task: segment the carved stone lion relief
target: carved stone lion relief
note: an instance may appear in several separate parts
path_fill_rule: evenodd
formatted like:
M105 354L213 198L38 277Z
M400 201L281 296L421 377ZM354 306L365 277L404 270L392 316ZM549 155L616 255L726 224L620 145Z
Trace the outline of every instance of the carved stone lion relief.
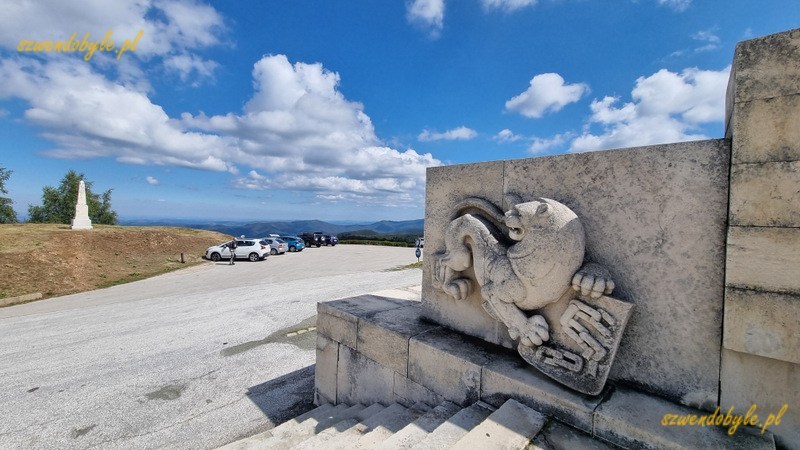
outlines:
M607 269L597 264L584 262L585 246L584 229L577 215L566 206L554 200L542 198L524 203L517 195L509 195L506 200L513 206L506 212L484 198L470 197L457 204L445 234L445 250L433 256L433 287L443 291L457 301L462 301L479 289L483 308L491 316L505 325L512 339L516 340L518 353L530 364L557 381L582 393L594 395L602 392L633 305L610 297L615 286Z

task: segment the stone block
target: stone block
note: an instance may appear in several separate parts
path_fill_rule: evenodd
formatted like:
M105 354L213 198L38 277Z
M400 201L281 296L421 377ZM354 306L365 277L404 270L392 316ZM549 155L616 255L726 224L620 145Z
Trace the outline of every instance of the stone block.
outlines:
M467 337L441 328L416 336L409 341L409 359L408 378L417 383L441 395L445 399L463 406L477 401L480 397L481 377L481 367L489 361L490 353L487 348Z
M346 299L317 303L317 333L332 339L354 349L357 347L357 326L359 317L365 317L378 312L401 307L410 303L406 300L389 298L372 295L362 295Z
M726 281L729 286L746 289L793 293L800 293L800 228L750 227L730 227L728 233L728 249L726 261Z
M779 424L770 426L766 429L775 435L776 442L781 446L788 449L800 449L800 388L800 365L731 350L724 349L722 355L721 388L721 406L728 408L732 406L739 412L746 411L754 405L758 405L755 411L762 423L766 422L770 414L777 414L784 405L789 405Z
M601 401L604 395L590 397L568 389L540 373L513 354L509 352L504 355L498 355L489 363L483 367L481 385L481 400L493 406L498 407L511 397L546 415L584 431L592 432L592 414Z
M517 448L521 449L526 447L529 443L541 430L547 419L544 415L514 400L509 400L454 444L450 449L465 450L479 449L488 450L500 450Z
M789 95L800 93L800 59L800 28L741 42L737 44L734 56L733 69L735 76L733 80L734 86L734 101L738 102Z
M780 360L800 365L800 337L797 328L800 323L800 296L796 295L728 288L726 294L723 341L723 346L728 349Z
M657 397L624 388L617 388L611 395L597 410L594 416L594 436L611 443L626 448L682 449L689 448L718 449L774 449L775 444L771 433L759 434L757 430L739 426L733 435L728 435L728 428L713 426L703 426L698 423L703 416L717 416L714 412L700 411L684 407ZM679 420L691 421L679 426ZM741 411L742 416L747 411Z
M316 344L315 388L315 404L319 405L326 402L335 403L337 398L336 390L339 354L339 343L319 334L318 333Z
M428 168L426 182L425 223L425 258L423 262L422 299L423 316L439 323L495 343L506 343L509 339L506 328L484 313L475 314L475 311L482 311L480 295L472 295L464 302L457 302L443 292L432 288L431 283L432 258L428 257L445 249L444 234L451 220L452 206L467 196L481 196L495 203L502 203L504 162L496 161L483 163Z
M420 319L420 306L418 302L408 302L407 306L385 310L359 318L357 334L357 349L364 355L404 376L407 376L409 339L414 336L441 326Z
M795 161L800 160L800 94L790 95L737 103L733 106L732 127L732 164L783 161Z
M394 377L393 371L370 359L345 345L339 345L339 359L337 377L337 395L336 402L349 404L362 403L366 404L373 403L381 403L388 404L392 402Z
M439 395L427 388L395 372L393 389L394 395L394 401L408 407L419 402L429 405L436 405L444 401L443 397Z
M775 162L752 164L734 164L731 168L730 223L734 226L763 226L800 227L800 160L789 162ZM800 111L798 111L798 126L800 130Z

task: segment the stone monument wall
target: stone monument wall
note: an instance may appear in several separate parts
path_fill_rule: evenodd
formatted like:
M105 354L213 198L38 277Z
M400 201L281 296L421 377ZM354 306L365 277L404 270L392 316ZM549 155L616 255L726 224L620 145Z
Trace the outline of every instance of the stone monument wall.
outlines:
M726 134L732 141L732 161L730 175L730 207L727 248L720 404L746 408L755 403L762 413L778 411L784 404L788 405L785 423L776 434L776 439L791 448L800 448L800 305L800 29L739 43L736 50L727 99L728 120Z

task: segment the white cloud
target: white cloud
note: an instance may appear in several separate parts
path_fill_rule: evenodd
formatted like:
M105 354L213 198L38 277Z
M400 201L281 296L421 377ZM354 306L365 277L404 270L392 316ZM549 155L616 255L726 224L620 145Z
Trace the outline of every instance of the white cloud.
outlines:
M566 132L568 133L557 134L553 137L547 138L534 137L528 149L529 153L533 155L541 154L549 150L563 145L568 142L569 139L573 137L572 133Z
M515 135L510 129L504 129L499 132L493 138L494 140L502 143L509 142L514 142L519 140L523 138L523 137L519 135Z
M645 145L703 139L708 138L698 131L701 125L724 121L725 95L730 69L729 67L719 71L700 70L695 68L676 73L663 69L648 77L640 77L631 93L632 101L618 106L619 98L607 97L592 102L590 123L600 124L603 132L595 134L588 130L572 141L570 151L583 151Z
M407 18L410 22L429 29L432 37L437 37L443 28L443 24L445 8L444 0L413 0L407 4Z
M481 0L484 8L488 10L491 9L496 9L503 10L507 12L512 12L525 7L535 5L537 2L537 0Z
M161 58L168 69L176 71L185 81L184 71L194 71L201 77L214 68L216 63L199 58L194 51L221 44L226 28L222 16L212 7L193 0L118 0L111 2L92 0L74 0L66 2L59 0L44 0L33 2L16 2L12 5L5 5L0 18L0 47L15 50L22 39L40 41L67 41L75 32L79 41L88 32L90 41L99 41L108 31L112 32L111 38L118 49L125 40L133 40L139 31L144 32L134 51L126 53L121 60L149 60L154 57ZM81 54L67 54L72 59L83 58ZM54 59L55 54L48 54L47 59ZM99 59L96 53L92 61Z
M146 182L150 185L157 185L159 184L159 180L151 176L147 176L146 178Z
M476 137L478 134L475 130L462 126L449 130L442 133L432 132L426 129L418 135L418 140L423 141L450 140L470 140Z
M530 118L538 118L549 112L556 112L562 109L565 105L576 102L590 89L584 83L566 84L564 80L558 73L545 73L537 75L531 79L529 88L524 92L505 102L506 109Z
M693 0L658 0L659 6L665 6L678 12L682 12L689 8Z
M214 72L219 65L216 61L205 60L195 55L185 54L170 56L164 59L164 65L168 70L176 73L180 78L184 82L191 78L193 74L199 79L210 79L214 77Z
M706 30L704 31L700 31L691 35L691 39L704 43L699 47L695 48L694 51L696 53L711 51L718 49L720 42L720 38L711 31L713 30Z
M253 66L255 91L239 114L233 112L214 116L182 114L180 119L172 118L157 104L152 103L145 92L116 83L93 71L91 64L77 64L64 58L43 62L28 58L0 61L0 99L15 97L28 102L25 119L43 130L42 136L56 145L45 154L60 158L88 158L111 157L122 163L189 167L237 174L240 166L251 168L267 177L257 186L274 188L309 190L334 196L333 189L353 185L361 187L349 189L347 200L370 202L380 200L387 204L417 204L422 200L426 167L442 164L429 154L420 154L410 149L401 151L383 146L361 104L347 100L338 90L339 74L325 70L321 64L290 63L284 55L265 56ZM237 181L236 186L252 188ZM333 185L331 180L345 180Z

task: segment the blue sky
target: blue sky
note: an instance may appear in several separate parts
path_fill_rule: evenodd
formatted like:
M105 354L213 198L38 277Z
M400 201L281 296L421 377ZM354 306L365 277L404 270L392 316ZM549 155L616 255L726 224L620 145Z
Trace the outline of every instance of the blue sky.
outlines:
M18 214L25 216L28 204L39 204L43 185L56 185L67 169L83 172L99 191L113 188L113 205L121 217L190 218L241 220L398 220L424 217L425 167L722 137L725 89L736 42L797 27L800 10L797 0L521 0L299 1L242 0L206 3L184 0L46 1L5 4L0 16L0 165L15 171L7 185ZM77 40L100 41L110 29L115 51L143 31L135 49L116 58L114 51L97 51L86 61L86 52L19 51L21 40L65 42L76 32Z

